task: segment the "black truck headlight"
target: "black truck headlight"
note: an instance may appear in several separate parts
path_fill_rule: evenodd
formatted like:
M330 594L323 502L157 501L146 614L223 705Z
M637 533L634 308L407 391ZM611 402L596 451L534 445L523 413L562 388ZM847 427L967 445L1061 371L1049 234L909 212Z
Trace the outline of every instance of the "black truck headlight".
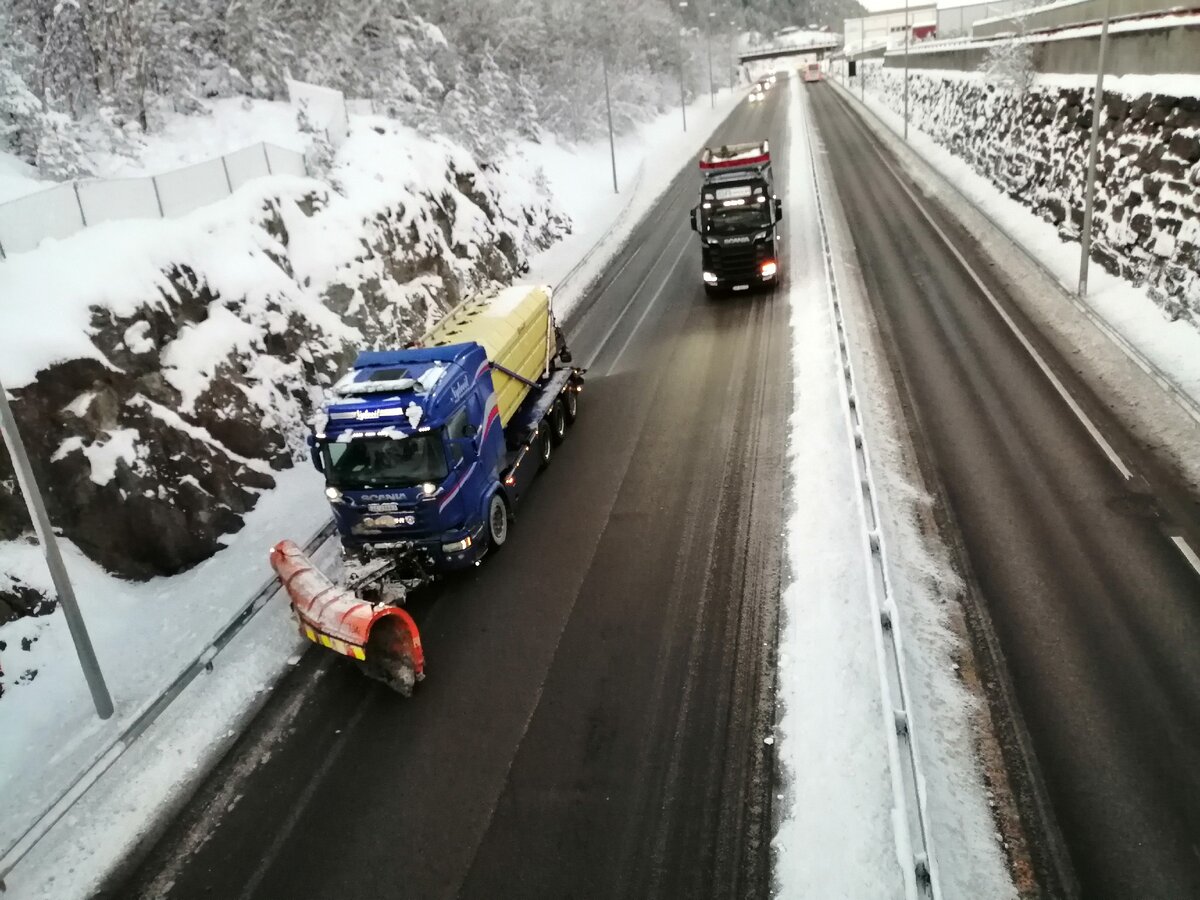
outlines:
M704 271L703 274L703 281L707 284L716 284L718 280L716 274L708 271Z

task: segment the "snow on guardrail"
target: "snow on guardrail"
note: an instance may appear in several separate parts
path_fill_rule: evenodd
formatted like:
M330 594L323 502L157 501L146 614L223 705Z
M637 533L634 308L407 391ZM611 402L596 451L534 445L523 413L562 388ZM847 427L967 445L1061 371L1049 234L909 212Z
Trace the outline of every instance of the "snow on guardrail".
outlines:
M849 339L837 284L815 153L811 152L811 132L806 131L825 275L830 314L836 330L840 396L846 421L854 473L860 488L855 497L862 530L862 549L871 615L892 790L892 819L897 857L904 875L904 900L942 900L929 820L925 775L921 763L905 663L901 616L895 600L889 575L887 545L882 528L867 439L858 401L857 388L849 347Z

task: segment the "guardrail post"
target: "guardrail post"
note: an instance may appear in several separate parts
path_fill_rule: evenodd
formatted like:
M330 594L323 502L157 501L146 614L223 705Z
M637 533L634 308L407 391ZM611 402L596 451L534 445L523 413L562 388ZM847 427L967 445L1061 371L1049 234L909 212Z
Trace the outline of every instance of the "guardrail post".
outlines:
M152 176L151 179L156 199L157 206L160 214L160 218L165 218L165 215L156 176Z
M102 719L108 719L114 711L113 703L92 645L57 543L56 537L4 388L0 383L0 428L37 536L40 541L57 595L67 621L81 667L89 687L97 714Z
M80 215L81 225L86 228L88 224L79 193L79 186L77 181L73 181L72 184L73 189Z

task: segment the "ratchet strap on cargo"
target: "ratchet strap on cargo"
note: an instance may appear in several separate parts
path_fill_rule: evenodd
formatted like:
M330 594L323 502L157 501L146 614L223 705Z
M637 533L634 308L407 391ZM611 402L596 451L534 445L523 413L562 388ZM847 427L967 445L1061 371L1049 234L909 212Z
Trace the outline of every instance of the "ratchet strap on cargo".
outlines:
M502 365L492 362L491 367L531 388L537 387L537 383L528 379L514 371Z

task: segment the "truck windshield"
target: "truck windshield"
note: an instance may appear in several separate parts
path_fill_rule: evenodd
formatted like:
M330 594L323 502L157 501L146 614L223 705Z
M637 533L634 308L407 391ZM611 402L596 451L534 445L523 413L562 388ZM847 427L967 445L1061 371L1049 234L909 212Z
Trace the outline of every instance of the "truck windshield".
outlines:
M448 474L440 432L410 435L399 440L390 438L359 438L346 443L335 442L324 444L322 450L324 456L327 481L330 486L346 489L391 488L409 487L425 482L440 483Z
M705 233L718 236L742 234L770 226L771 222L768 202L730 207L720 207L705 211L704 216Z

